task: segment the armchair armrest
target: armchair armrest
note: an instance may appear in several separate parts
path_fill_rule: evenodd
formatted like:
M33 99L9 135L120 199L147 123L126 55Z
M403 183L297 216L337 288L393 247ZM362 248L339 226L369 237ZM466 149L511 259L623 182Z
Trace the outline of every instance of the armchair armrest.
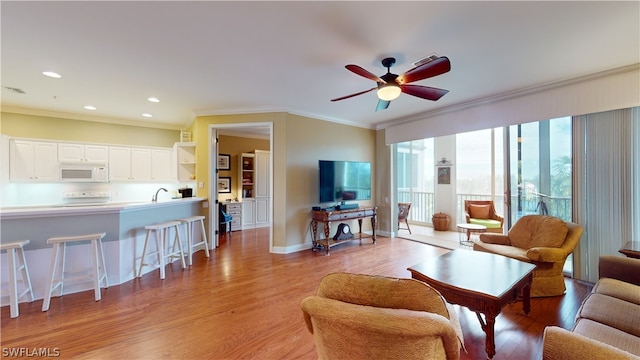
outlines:
M543 349L542 360L581 360L585 359L596 360L615 360L613 359L626 360L636 359L638 358L626 352L609 345L569 331L559 327L551 326L545 328L543 338Z
M490 244L505 245L511 245L511 242L508 236L508 235L492 233L481 233L479 237L482 242Z
M471 218L469 213L467 212L465 212L465 215L466 223L470 223L470 218Z
M640 285L640 259L636 259L610 255L602 255L599 259L599 278L611 278L638 285Z
M534 247L527 250L526 256L533 261L544 262L555 262L564 261L568 255L567 251L562 248L540 247Z

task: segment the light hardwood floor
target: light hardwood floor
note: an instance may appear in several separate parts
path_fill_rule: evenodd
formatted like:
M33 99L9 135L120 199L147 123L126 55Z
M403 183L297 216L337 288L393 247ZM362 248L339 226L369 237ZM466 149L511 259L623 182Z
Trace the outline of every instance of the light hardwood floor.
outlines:
M269 254L266 229L235 232L221 239L221 246L207 259L202 251L194 255L194 266L184 271L176 263L168 267L166 279L161 281L157 270L135 280L103 290L103 299L95 303L92 291L52 298L49 312L41 312L42 300L20 304L20 317L10 319L8 305L0 309L2 358L12 351L24 348L30 351L43 348L65 359L316 359L313 337L306 330L299 305L303 298L313 294L321 278L327 273L341 271L400 277L410 277L407 267L444 253L448 250L404 239L379 237L375 246L368 240L347 242L332 249L330 257L310 250L285 255ZM523 315L521 303L508 305L496 321L496 359L540 359L542 332L546 325L555 325L570 328L581 301L591 289L589 285L566 279L568 291L564 296L533 300L530 316ZM462 354L461 359L484 359L484 336L475 314L457 305L468 353Z

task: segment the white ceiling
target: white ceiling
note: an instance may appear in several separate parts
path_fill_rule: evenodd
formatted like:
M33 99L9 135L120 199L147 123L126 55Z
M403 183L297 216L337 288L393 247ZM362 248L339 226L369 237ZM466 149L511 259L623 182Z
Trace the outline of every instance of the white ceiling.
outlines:
M1 2L1 74L3 111L26 108L103 121L132 122L150 121L159 126L179 129L189 124L195 116L280 111L370 128L380 128L407 117L492 96L640 63L640 2L552 2L242 2L150 2ZM384 111L374 112L377 101L375 92L333 103L330 99L369 89L376 84L343 68L347 64L357 64L377 75L386 73L379 60L390 55L398 59L391 72L399 74L411 68L411 63L434 53L451 59L451 72L414 83L447 89L451 91L436 103L403 94ZM49 78L40 74L47 69L62 74L62 79ZM150 95L162 100L156 104L146 101ZM5 87L19 88L27 94L18 94ZM98 108L95 112L82 109L89 104ZM145 111L154 115L150 120L140 116Z

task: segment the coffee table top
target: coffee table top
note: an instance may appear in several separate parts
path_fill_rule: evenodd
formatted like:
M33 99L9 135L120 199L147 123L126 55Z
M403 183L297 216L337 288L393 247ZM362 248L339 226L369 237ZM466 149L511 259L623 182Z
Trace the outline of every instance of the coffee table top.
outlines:
M477 231L485 230L488 228L487 227L483 225L474 224L466 223L461 223L456 225L458 226L457 227L462 229L471 230L479 230Z
M455 288L468 292L473 292L492 297L499 298L512 289L514 285L520 281L534 270L535 265L500 255L463 249L457 249L436 258L428 260L412 266L408 270L422 275L444 287Z

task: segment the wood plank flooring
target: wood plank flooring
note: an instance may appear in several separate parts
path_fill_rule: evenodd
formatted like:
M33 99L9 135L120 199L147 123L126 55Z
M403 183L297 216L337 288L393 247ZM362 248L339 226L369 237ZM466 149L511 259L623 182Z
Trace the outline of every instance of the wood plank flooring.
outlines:
M124 284L104 289L102 301L94 302L92 291L52 298L49 312L41 312L42 300L20 304L20 317L10 319L8 305L0 309L0 339L3 357L8 356L9 351L47 349L65 359L316 359L313 336L306 330L299 305L303 298L313 294L321 278L327 273L339 271L401 277L410 277L407 267L449 251L444 249L399 238L392 239L380 237L374 246L369 239L349 242L333 248L329 257L322 252L305 251L284 255L269 253L267 229L258 229L233 233L221 239L221 246L207 259L202 251L195 254L193 267L183 271L177 263L168 267L166 279L160 281L158 270ZM532 300L530 316L523 315L521 303L508 305L496 321L496 359L540 359L542 332L546 325L555 325L570 328L579 305L591 288L589 284L566 280L568 290L565 296ZM475 314L457 305L468 353L462 354L461 359L481 359L486 357L484 350L484 336Z

